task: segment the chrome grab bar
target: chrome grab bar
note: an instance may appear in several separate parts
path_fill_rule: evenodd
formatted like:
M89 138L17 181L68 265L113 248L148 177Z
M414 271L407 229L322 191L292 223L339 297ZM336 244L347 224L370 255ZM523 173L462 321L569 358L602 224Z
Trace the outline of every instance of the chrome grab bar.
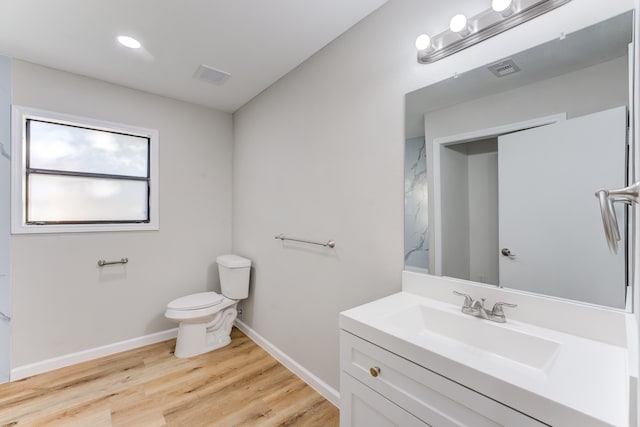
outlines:
M640 203L640 180L634 184L625 188L614 190L599 189L595 194L599 201L604 230L608 246L612 254L617 254L618 247L618 243L621 239L618 223L613 204L614 202L633 203Z
M333 240L329 240L326 242L317 242L287 237L282 233L274 238L277 239L284 241L286 240L299 242L316 245L332 248L336 246L335 242Z
M111 261L99 260L97 264L101 267L109 265L120 264L125 264L129 262L128 258L121 258L120 260L116 261Z

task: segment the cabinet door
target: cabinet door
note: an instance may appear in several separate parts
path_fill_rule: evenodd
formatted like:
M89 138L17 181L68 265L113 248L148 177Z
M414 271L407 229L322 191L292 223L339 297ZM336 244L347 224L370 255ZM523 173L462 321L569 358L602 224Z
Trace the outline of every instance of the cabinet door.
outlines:
M342 330L340 336L341 370L352 377L422 421L440 427L495 427L502 426L539 427L543 425L536 420L425 368ZM378 369L378 374L373 376L369 368Z
M428 425L393 403L345 373L341 371L341 387L340 422L340 427L424 427Z

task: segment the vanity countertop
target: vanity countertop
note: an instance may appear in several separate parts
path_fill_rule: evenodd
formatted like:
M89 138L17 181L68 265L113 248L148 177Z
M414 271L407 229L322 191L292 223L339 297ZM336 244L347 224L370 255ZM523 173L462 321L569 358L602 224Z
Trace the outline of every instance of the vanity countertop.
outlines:
M460 306L407 292L401 292L340 313L340 328L426 368L550 425L610 425L621 426L629 424L630 354L627 348L510 319L504 325L460 313ZM487 338L492 334L497 351L492 351L492 344L483 345L484 333L473 334L473 331L488 331ZM443 323L456 324L449 331L454 334L466 329L472 332L452 339ZM441 323L432 329L428 322Z

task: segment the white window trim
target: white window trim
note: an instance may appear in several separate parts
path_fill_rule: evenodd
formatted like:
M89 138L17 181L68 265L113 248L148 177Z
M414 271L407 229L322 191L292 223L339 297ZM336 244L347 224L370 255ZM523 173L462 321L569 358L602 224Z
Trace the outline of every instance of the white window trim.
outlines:
M11 188L11 234L40 233L96 232L113 231L126 231L159 230L159 175L158 171L159 161L159 134L157 130L110 122L16 105L12 105L12 138L11 175L12 179ZM115 130L150 138L150 184L149 213L150 219L149 223L79 224L48 224L38 225L26 223L25 201L26 197L26 182L25 123L27 118L47 120L53 120L108 130Z

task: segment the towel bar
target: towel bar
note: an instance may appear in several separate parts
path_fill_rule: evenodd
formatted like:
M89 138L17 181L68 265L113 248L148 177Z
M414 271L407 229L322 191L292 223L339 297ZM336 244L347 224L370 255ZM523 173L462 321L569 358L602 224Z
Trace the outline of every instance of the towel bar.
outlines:
M121 258L120 260L116 261L111 261L99 260L97 264L101 267L108 265L120 264L124 264L128 263L128 258Z
M291 238L284 235L284 233L279 234L281 235L275 236L275 239L278 239L284 241L286 240L299 242L316 245L332 248L336 246L335 242L333 240L329 240L326 242L316 242L307 240Z

